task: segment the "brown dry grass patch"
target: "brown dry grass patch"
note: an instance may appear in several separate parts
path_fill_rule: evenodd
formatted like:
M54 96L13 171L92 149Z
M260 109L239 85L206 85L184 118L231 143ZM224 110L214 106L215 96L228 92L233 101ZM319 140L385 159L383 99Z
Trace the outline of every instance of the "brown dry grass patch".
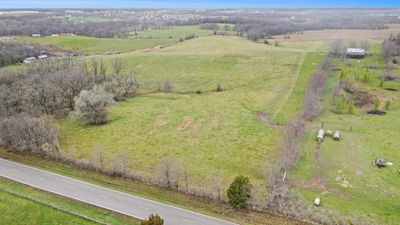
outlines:
M400 33L400 27L392 27L387 29L381 30L372 30L350 29L342 29L324 30L306 31L302 34L290 34L290 39L284 39L284 36L282 35L275 36L274 38L280 42L285 42L308 41L314 41L335 40L339 39L354 40L383 40L392 34Z

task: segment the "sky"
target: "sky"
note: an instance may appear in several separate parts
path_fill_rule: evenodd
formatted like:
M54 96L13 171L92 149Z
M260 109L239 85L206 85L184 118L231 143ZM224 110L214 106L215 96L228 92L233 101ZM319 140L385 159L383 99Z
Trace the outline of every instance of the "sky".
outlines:
M361 7L365 8L382 7L400 7L400 0L214 0L216 1L208 0L134 0L0 0L0 9L19 8L193 8L197 7L204 8L255 8L259 7L270 8L277 8L281 7L288 8L292 7L301 8L301 7L308 8L339 7Z

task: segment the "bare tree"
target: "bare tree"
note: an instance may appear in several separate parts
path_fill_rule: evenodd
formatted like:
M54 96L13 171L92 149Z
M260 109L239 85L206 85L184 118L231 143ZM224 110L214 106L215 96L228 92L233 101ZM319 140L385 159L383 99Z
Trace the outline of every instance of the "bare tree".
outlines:
M345 51L345 46L343 41L341 40L336 40L332 43L331 48L329 52L329 55L333 57L339 57L343 55Z
M96 58L92 58L91 61L90 65L92 69L93 77L94 82L97 82L98 78L97 79L99 67L99 63Z
M101 58L99 65L99 73L101 77L101 80L104 81L106 80L107 74L107 68L103 60Z
M117 176L121 176L125 177L128 173L129 166L128 155L126 150L122 150L115 159L113 163L112 171L113 175Z
M59 147L56 128L51 125L50 121L44 118L34 118L29 116L25 114L22 114L7 118L0 121L0 146L8 147L17 151L27 152L31 152L37 154L47 154L43 146L46 144L53 147L57 152Z
M92 150L91 157L92 165L93 163L94 167L103 172L105 171L106 161L106 150L104 146L102 145L95 145Z
M211 196L212 196L219 201L221 201L223 198L223 193L224 193L222 189L223 181L222 175L220 171L215 170L210 173L207 180L208 180L208 186Z
M74 68L69 71L61 71L57 72L52 76L50 77L49 84L57 88L57 92L59 93L60 97L66 108L73 112L74 108L74 98L85 88L89 86L89 80L87 74L78 68Z
M119 76L121 72L122 68L122 62L119 58L115 58L112 62L112 66L114 74L114 75Z
M176 160L170 157L164 157L166 158L162 158L159 164L158 168L160 183L160 185L170 188L178 188L178 183L179 175L177 169Z

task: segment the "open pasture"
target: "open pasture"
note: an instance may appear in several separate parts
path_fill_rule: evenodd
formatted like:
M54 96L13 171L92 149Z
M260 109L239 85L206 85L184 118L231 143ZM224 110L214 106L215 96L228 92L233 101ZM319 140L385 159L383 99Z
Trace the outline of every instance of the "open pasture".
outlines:
M130 163L130 169L139 173L153 176L157 176L157 166L163 157L172 157L189 172L191 184L204 188L211 173L221 174L224 188L236 175L243 174L248 176L259 191L258 195L260 202L265 197L266 169L273 160L282 138L282 131L278 128L270 125L268 119L284 104L291 90L287 87L297 80L304 54L295 50L264 45L233 37L204 37L180 43L162 50L146 53L130 53L121 55L121 59L125 65L133 65L139 68L139 78L145 91L139 96L118 104L111 109L111 121L102 127L85 126L76 121L65 119L59 121L62 148L67 152L74 152L80 157L89 157L94 146L101 145L105 147L110 155L116 155L122 151L127 152ZM173 87L171 93L157 93L145 92L154 89L155 84L169 80ZM225 91L217 92L216 88L219 82Z

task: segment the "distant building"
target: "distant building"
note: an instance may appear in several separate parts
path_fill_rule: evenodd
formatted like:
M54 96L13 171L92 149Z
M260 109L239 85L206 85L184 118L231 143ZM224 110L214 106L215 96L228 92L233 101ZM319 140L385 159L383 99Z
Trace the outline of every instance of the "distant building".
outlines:
M346 54L347 58L351 58L360 59L364 58L366 53L365 50L366 49L358 48L348 48Z
M23 61L23 63L28 64L32 62L37 60L37 58L35 57L27 57L29 58L25 58Z
M75 36L75 34L73 33L61 33L58 35L63 36Z
M41 34L33 34L30 36L35 37L41 37Z

